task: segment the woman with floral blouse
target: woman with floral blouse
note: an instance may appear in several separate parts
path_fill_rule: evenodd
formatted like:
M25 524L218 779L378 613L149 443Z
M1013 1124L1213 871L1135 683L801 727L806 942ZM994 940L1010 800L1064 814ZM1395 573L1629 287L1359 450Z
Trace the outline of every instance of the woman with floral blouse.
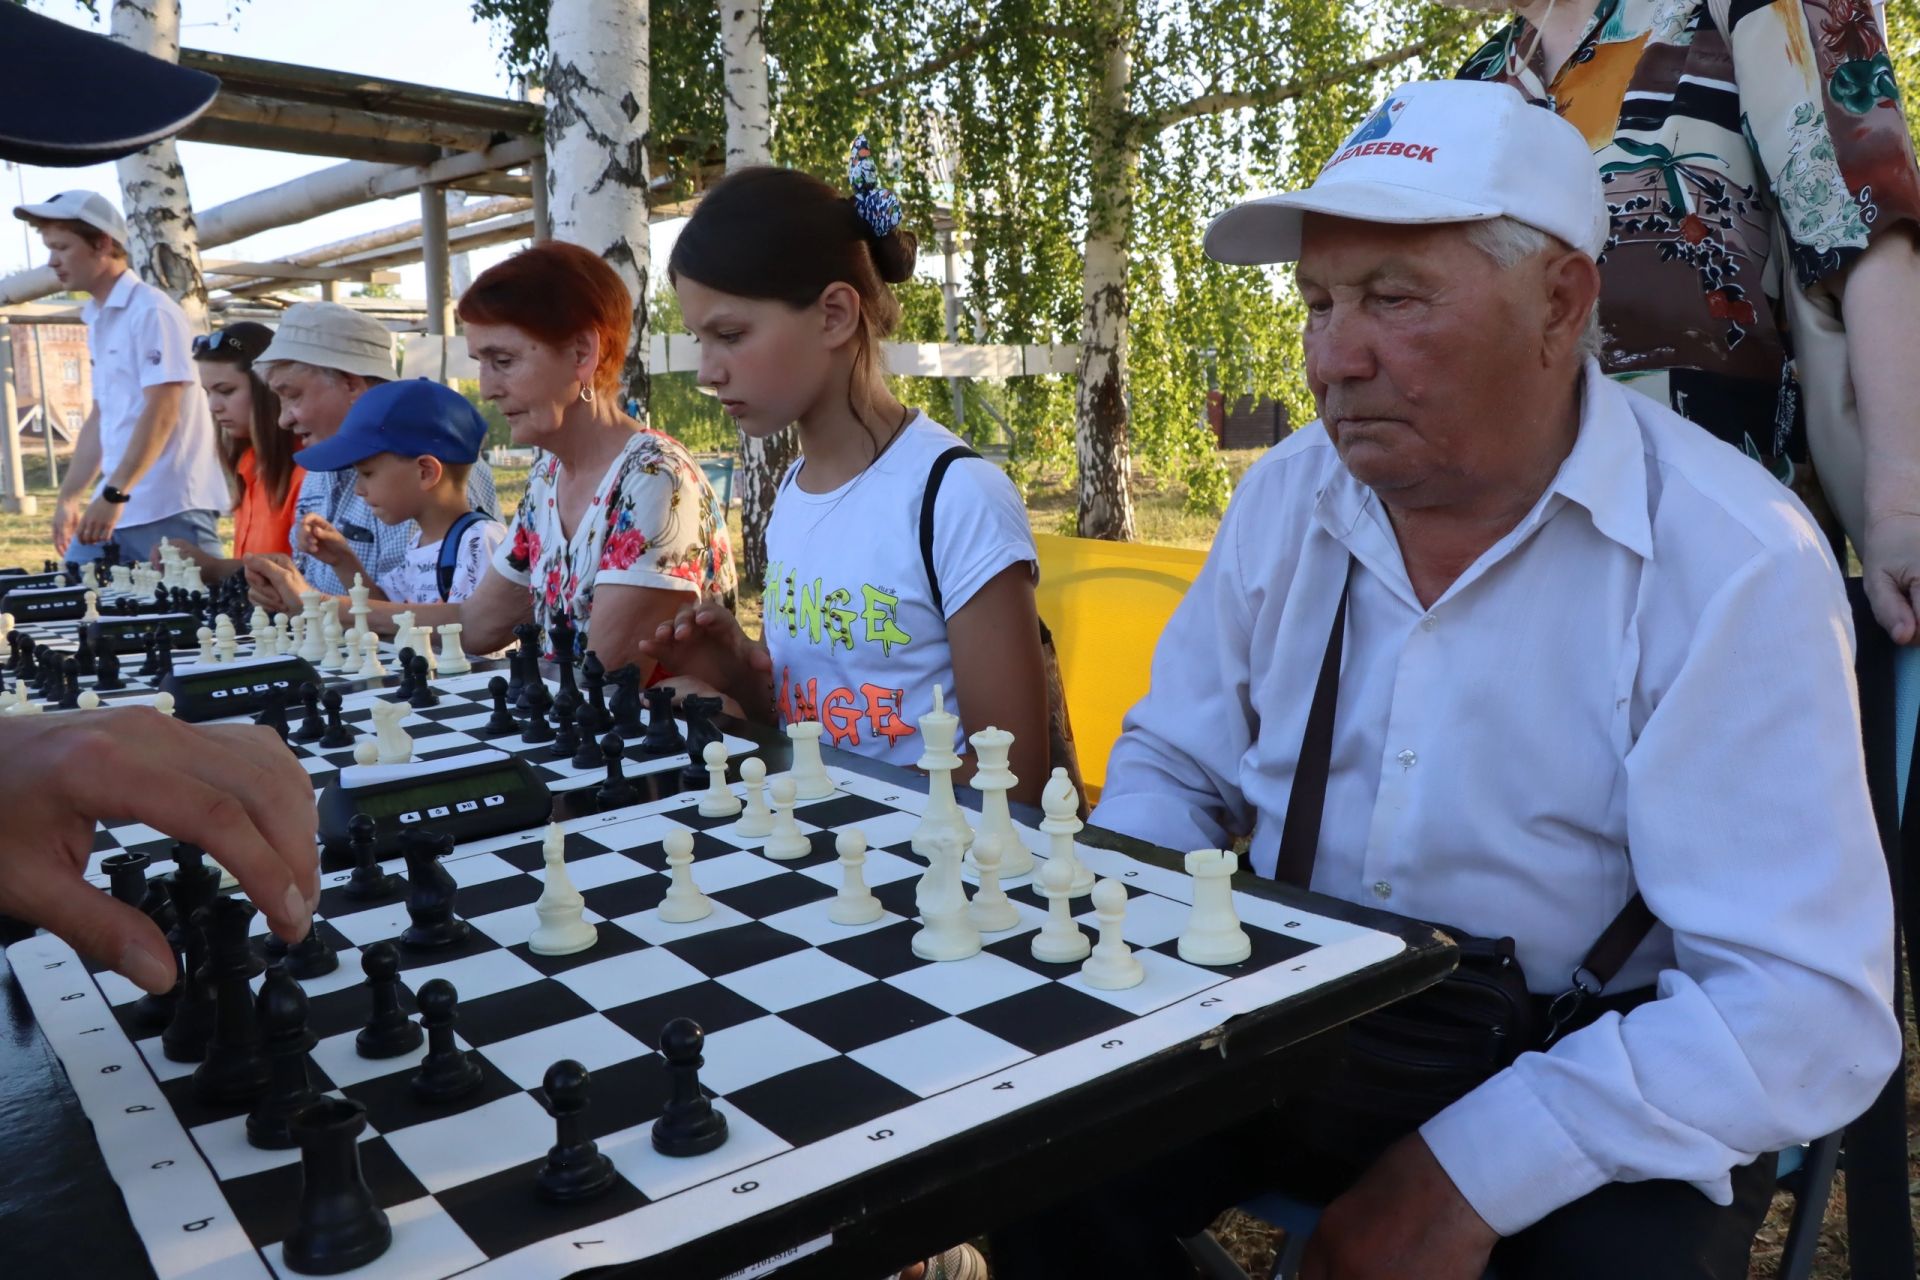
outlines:
M1881 624L1902 644L1920 637L1920 363L1911 356L1912 335L1920 331L1920 176L1874 5L1868 0L1522 0L1512 21L1466 61L1461 77L1502 80L1576 124L1592 144L1607 193L1613 228L1601 264L1605 372L1662 401L1763 464L1804 499L1832 536L1850 536L1864 563L1868 597ZM1857 396L1858 429L1847 426ZM1485 9L1486 0L1450 0Z

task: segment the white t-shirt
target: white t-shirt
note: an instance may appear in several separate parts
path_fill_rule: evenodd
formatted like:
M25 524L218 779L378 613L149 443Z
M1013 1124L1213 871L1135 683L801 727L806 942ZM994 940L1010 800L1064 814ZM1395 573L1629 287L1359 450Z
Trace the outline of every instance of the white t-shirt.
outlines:
M184 384L179 421L152 466L130 487L131 500L120 509L119 527L148 524L190 510L228 511L232 502L219 460L210 410L191 355L192 333L184 312L172 298L128 271L123 273L104 303L89 299L81 311L88 330L94 400L99 413L100 479L96 495L120 465L142 412L146 388L167 383Z
M390 601L420 604L441 603L438 570L442 540L423 546L418 531L400 566L378 580L378 585ZM472 523L463 532L446 603L456 603L470 596L486 573L495 549L505 540L506 528L500 522L483 519Z
M932 686L943 685L949 710L961 718L953 748L965 751L968 726L961 691L955 690L946 623L991 578L1013 564L1037 564L1037 552L1021 498L1009 478L990 461L963 458L951 464L936 495L933 561L943 597L943 610L935 610L919 542L920 513L930 471L938 455L965 441L920 413L869 469L829 494L806 493L797 482L804 459L789 474L778 493L767 531L769 565L763 601L765 634L772 661L777 702L783 723L819 719L832 745L907 766L924 751L916 721L932 707Z

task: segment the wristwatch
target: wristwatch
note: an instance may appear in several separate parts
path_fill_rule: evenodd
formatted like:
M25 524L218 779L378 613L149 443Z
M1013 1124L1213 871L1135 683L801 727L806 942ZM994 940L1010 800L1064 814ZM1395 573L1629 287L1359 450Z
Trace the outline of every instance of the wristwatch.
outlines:
M100 496L110 504L125 504L131 500L131 494L118 489L110 485L105 485L102 490Z

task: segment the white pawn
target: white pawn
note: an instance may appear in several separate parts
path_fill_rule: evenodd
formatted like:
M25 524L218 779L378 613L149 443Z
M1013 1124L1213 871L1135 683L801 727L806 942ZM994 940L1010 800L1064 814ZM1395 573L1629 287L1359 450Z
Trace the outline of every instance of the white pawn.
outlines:
M362 735L355 744L353 755L356 764L363 766L372 766L378 762L379 753L377 744L374 738L370 736Z
M203 665L212 665L216 660L213 632L209 627L202 626L197 629L196 634L199 649L198 654L198 662Z
M15 619L11 613L0 612L0 639L4 639L14 629Z
M1123 884L1114 879L1101 879L1091 893L1099 928L1099 939L1081 970L1081 975L1088 985L1102 990L1122 990L1141 984L1145 977L1145 968L1121 936L1128 895Z
M670 831L663 840L671 881L657 910L658 919L666 923L688 923L702 919L712 913L713 905L693 880L691 866L694 860L692 832L682 828Z
M78 708L82 710L91 710L96 709L102 704L98 693L91 689L80 692L77 702Z
M307 621L305 614L298 614L291 617L286 638L285 653L291 656L304 656L302 652L305 646Z
M1237 964L1251 957L1251 941L1239 922L1232 900L1231 877L1238 868L1238 857L1227 850L1207 849L1188 852L1184 864L1191 878L1192 904L1188 922L1177 943L1177 955L1189 963L1214 966Z
M742 801L729 790L726 781L727 751L723 742L713 740L704 747L702 755L709 777L709 787L699 800L698 811L703 817L729 817L742 811Z
M884 907L865 884L863 870L866 860L867 842L863 832L857 828L848 828L836 837L836 849L842 874L842 882L838 894L829 907L829 919L835 924L854 925L869 923L879 918L884 912Z
M545 885L534 907L540 923L529 939L529 950L535 954L549 956L572 955L592 947L597 940L597 927L583 919L584 899L570 881L565 864L565 831L558 823L550 823L544 842Z
M250 616L249 623L251 633L255 639L257 647L264 638L265 633L272 627L272 620L268 613L263 606L256 604Z
M820 799L833 794L834 784L825 770L821 755L821 741L823 727L819 721L805 721L787 725L785 732L791 744L792 758L789 774L794 780L797 797L802 800Z
M1085 959L1091 951L1091 944L1072 919L1070 903L1072 875L1072 865L1054 858L1040 872L1041 890L1049 901L1048 920L1031 941L1031 953L1035 959L1049 963L1069 963Z
M999 871L1003 861L1004 837L993 831L981 831L971 853L978 872L978 888L969 905L969 912L975 924L982 932L995 933L1014 928L1021 920L1018 911L1001 888Z
M744 811L735 824L737 834L747 837L766 837L772 833L774 814L767 805L765 795L766 765L757 757L747 757L740 766L741 776L747 793Z
M349 662L349 656L342 651L344 632L335 611L328 610L322 619L323 650L319 665L320 670L339 672Z
M173 695L166 691L161 691L156 694L152 705L163 715L170 716L174 714L175 701Z
M442 625L436 628L441 639L440 673L450 676L472 671L472 665L462 646L463 624L456 622Z
M1051 839L1049 856L1052 861L1064 863L1071 868L1071 896L1078 897L1091 893L1094 881L1093 872L1077 859L1073 838L1084 826L1078 816L1078 798L1066 769L1056 767L1043 793L1041 805L1046 816L1038 826Z
M272 626L272 655L280 656L293 652L289 646L291 621L285 612L275 613Z
M812 852L812 846L806 835L800 830L794 814L796 791L792 777L783 775L772 784L772 800L775 813L771 831L763 851L768 858L776 860L794 860L806 857Z
M81 621L85 623L99 621L100 617L97 607L98 595L96 590L89 590L84 593L85 612ZM92 568L92 562L87 562L87 567Z
M386 671L379 657L379 643L377 637L370 633L361 637L362 662L356 674L356 679L367 680L384 678Z
M231 663L236 660L238 639L230 624L226 627L217 630L215 640L215 650L216 660L222 663ZM222 621L227 621L223 614Z

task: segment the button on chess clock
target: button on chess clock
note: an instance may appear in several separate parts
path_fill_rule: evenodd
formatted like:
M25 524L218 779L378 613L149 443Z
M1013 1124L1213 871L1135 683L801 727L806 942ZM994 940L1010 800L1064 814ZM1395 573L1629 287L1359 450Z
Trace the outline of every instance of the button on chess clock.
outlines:
M318 802L320 838L329 848L347 848L349 820L362 812L374 821L375 852L382 859L398 856L401 831L425 828L463 843L540 826L552 812L552 796L531 766L521 757L493 748L400 765L348 766L323 791Z
M307 660L289 654L239 660L235 662L179 667L159 682L158 688L174 696L176 718L194 723L221 718L255 714L264 708L269 694L279 690L292 706L302 684L312 683L320 687L324 682Z

